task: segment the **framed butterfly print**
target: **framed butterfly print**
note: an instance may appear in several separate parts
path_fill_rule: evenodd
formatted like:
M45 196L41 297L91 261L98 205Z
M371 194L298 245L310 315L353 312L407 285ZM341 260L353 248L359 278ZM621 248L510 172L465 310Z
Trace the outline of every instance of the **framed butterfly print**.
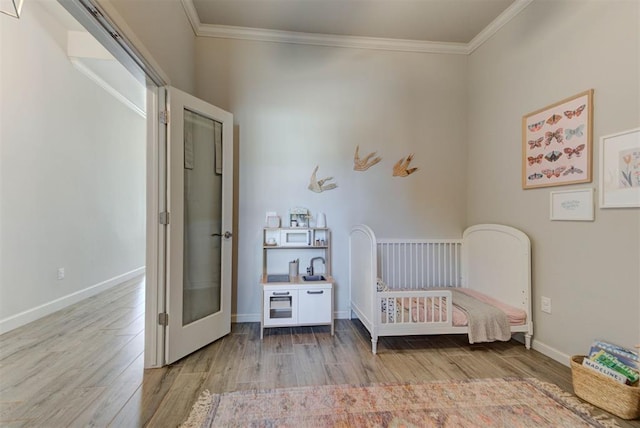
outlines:
M526 189L588 182L592 182L592 127L593 105L593 89L591 89L523 116L522 123L522 188Z
M613 208L640 207L640 128L639 128L601 137L600 142L600 204L600 208Z

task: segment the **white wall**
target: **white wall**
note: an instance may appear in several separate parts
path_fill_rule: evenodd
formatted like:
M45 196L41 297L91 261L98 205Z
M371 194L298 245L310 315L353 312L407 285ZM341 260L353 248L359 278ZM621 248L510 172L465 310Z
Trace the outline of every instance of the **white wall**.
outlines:
M311 213L325 212L333 235L333 273L337 281L336 310L345 317L348 310L348 237L351 225L363 222L369 224L382 237L404 236L461 237L465 217L467 89L465 56L420 54L201 38L196 43L196 92L199 97L233 113L239 147L238 276L234 312L239 320L258 320L260 311L261 233L267 211L274 210L285 217L291 207L301 206L310 209ZM352 171L355 146L360 145L361 156L375 150L384 160L366 172ZM339 188L318 194L306 189L315 165L319 165L318 178L333 176ZM412 165L421 168L408 178L392 177L392 164L411 153L416 153ZM307 266L301 257L301 271Z
M555 190L595 188L598 199L599 136L640 126L640 4L636 1L557 1L535 1L491 39L470 56L469 67L468 224L493 221L519 227L531 237L533 250L534 346L564 360L568 355L585 353L593 338L604 338L628 347L640 343L640 209L596 209L596 222L550 222L549 217L549 192ZM521 116L591 88L595 89L593 183L527 190L521 189ZM540 296L552 298L552 315L540 312Z
M174 0L97 0L110 11L113 7L119 16L112 16L118 23L119 19L124 19L125 24L135 32L135 40L131 40L137 48L144 47L144 51L152 56L153 63L159 67L170 78L170 85L193 95L195 86L194 74L195 58L195 35L180 1ZM128 34L125 27L123 33Z
M23 321L74 300L73 296L83 296L89 287L110 285L110 281L144 267L145 243L145 119L122 104L74 68L66 55L66 30L35 1L25 3L20 21L0 14L2 59L1 67L0 186L0 331L13 327ZM65 267L65 280L56 280L57 267Z

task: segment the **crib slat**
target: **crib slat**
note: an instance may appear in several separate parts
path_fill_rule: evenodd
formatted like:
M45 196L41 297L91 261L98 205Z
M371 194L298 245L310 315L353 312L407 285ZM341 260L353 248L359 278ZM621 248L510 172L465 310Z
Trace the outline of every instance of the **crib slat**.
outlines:
M379 240L378 245L378 264L380 271L378 275L388 284L391 289L403 288L408 289L417 289L448 286L461 287L461 241L429 240Z

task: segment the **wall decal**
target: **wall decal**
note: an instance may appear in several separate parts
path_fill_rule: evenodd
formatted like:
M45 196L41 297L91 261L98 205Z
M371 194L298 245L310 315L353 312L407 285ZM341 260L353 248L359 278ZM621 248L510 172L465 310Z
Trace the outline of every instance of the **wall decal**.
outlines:
M523 116L522 121L522 185L523 189L571 184L591 181L592 147L592 131L593 91L592 89Z
M375 156L376 152L369 153L365 158L361 160L359 156L359 145L355 148L354 161L354 170L359 171L365 171L382 160L381 157L377 157L370 159Z
M331 190L336 188L338 184L332 183L326 184L324 183L333 179L333 177L328 177L318 180L316 176L319 166L316 166L311 176L310 181L308 188L310 190L317 193L320 193L327 190Z
M393 176L402 177L406 177L414 172L419 169L416 167L412 168L408 168L409 165L413 158L414 154L413 153L405 158L400 159L393 167Z

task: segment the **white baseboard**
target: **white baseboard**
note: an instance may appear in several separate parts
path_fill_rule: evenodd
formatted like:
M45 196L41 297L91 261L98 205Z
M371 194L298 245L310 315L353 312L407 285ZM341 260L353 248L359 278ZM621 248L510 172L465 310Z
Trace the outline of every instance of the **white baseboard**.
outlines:
M257 314L232 314L231 319L231 323L236 323L261 322L261 316L258 312ZM350 312L348 311L342 311L334 312L334 319L349 319Z
M532 342L532 348L537 351L558 362L570 368L570 356L561 352L558 350L543 343L539 341L534 339Z
M48 315L115 286L135 277L145 273L145 268L144 266L120 275L57 299L52 301L1 320L0 321L0 334L5 333Z
M231 317L231 322L234 323L261 322L261 317L259 313L255 314L232 314Z

